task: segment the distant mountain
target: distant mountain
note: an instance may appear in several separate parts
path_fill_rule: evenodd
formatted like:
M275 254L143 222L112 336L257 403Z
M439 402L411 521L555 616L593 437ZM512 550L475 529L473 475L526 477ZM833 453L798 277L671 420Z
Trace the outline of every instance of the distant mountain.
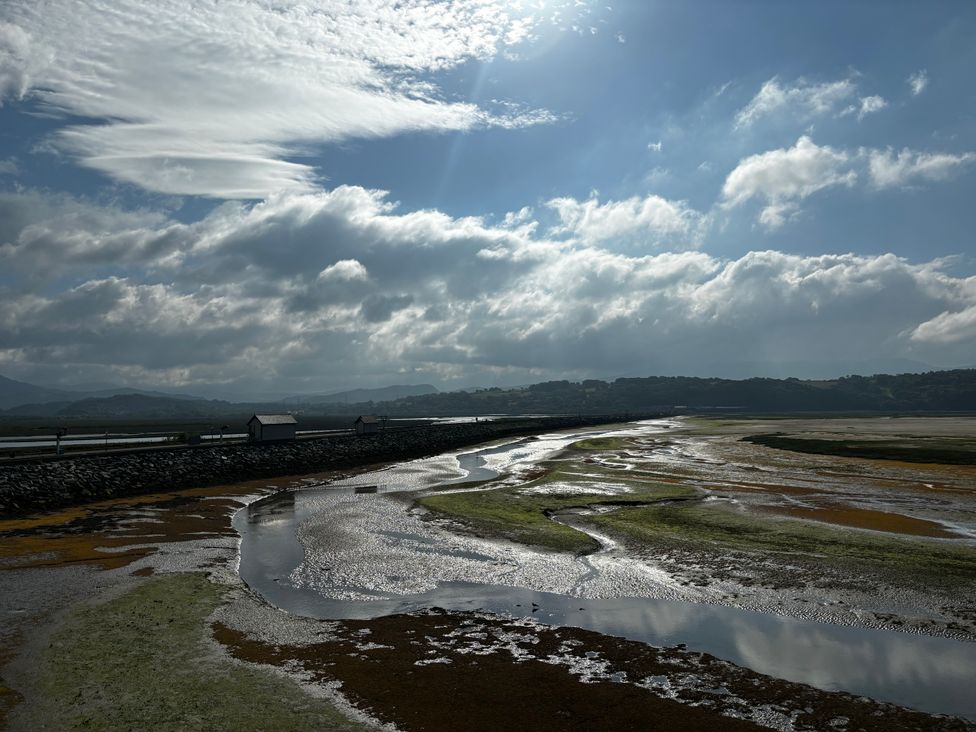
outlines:
M216 400L189 399L169 396L153 396L135 393L99 398L87 398L69 403L57 411L56 416L75 418L79 417L106 418L151 418L156 419L215 418L240 413L248 408L244 405L236 405L232 403Z
M68 391L38 386L0 376L0 409L5 409L27 403L41 403L68 399L78 396Z
M394 385L385 387L357 389L319 395L310 395L290 397L284 401L287 403L312 404L347 404L390 401L413 396L419 396L440 393L435 386L428 384L418 385Z
M53 417L58 415L61 410L71 405L74 401L68 401L62 400L49 402L37 403L20 404L5 410L0 410L0 415L5 416Z
M58 402L63 403L89 398L106 398L121 395L140 395L183 400L200 400L201 397L182 394L122 387L112 387L93 389L83 389L76 387L54 388L13 380L0 375L0 410L9 410L17 407L17 413L28 414L53 413L50 408L44 409L38 408L42 405ZM27 407L26 411L19 407Z
M118 387L81 392L87 398L105 398L124 395L137 395L184 400L189 400L206 401L204 397L195 396L191 395L150 390L137 389L133 388Z

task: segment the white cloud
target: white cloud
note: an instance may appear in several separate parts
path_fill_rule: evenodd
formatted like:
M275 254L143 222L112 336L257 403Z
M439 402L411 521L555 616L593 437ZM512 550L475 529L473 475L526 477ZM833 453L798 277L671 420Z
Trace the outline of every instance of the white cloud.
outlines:
M162 213L145 210L128 210L81 201L66 195L53 195L27 191L18 193L0 193L0 267L8 271L18 271L32 280L55 277L72 267L115 267L163 260L191 245L194 227L171 221Z
M919 325L911 331L911 339L919 343L940 344L950 344L963 342L976 343L976 304L958 312L944 311L934 318Z
M929 79L926 70L923 69L911 74L906 80L913 96L917 96L923 92L929 83Z
M736 128L747 128L762 118L779 113L788 113L804 118L827 114L835 111L856 94L857 86L851 79L844 79L832 82L812 83L799 79L790 86L781 84L777 77L773 77L764 83L753 99L735 115L735 124Z
M354 259L343 259L327 267L320 272L317 279L324 282L337 281L345 281L364 280L368 279L368 273L365 267L361 263Z
M20 166L15 158L9 158L7 159L0 159L0 176L17 176L20 172Z
M861 97L856 104L851 104L838 113L837 117L843 117L856 114L858 121L861 121L866 116L882 110L888 106L887 102L882 96L872 95L873 96Z
M662 151L663 143L659 140L660 141L648 143L647 149L652 152L658 152L658 153Z
M552 199L546 205L557 212L560 222L551 232L556 235L567 234L585 243L610 242L634 242L656 246L664 244L674 247L697 246L705 223L705 217L682 201L671 201L656 195L601 203L596 197L583 201L567 197Z
M0 106L2 106L5 98L19 99L23 97L30 85L31 74L38 63L43 63L43 59L33 60L31 53L31 38L24 29L11 23L5 23L0 17Z
M760 215L760 222L769 228L776 228L798 211L796 202L826 188L839 185L852 186L858 176L850 167L850 154L825 146L818 146L808 137L802 136L792 148L772 150L743 159L728 175L723 185L722 194L726 207L736 207L756 197L767 203Z
M888 106L887 101L881 96L874 95L860 98L860 107L857 112L858 121L862 119L867 115L878 112Z
M976 281L951 275L947 261L913 264L894 256L829 255L805 257L764 250L728 260L694 250L635 255L610 251L599 237L553 241L527 225L532 212L519 212L517 228L494 227L477 218L455 218L436 211L399 212L380 192L343 186L331 192L283 195L253 206L225 204L193 226L178 225L160 214L122 212L60 197L45 204L42 194L8 198L4 214L7 263L27 268L37 255L34 246L18 246L23 231L35 231L60 207L70 214L47 226L46 257L65 252L71 284L27 291L0 290L0 366L6 375L85 376L181 386L238 380L246 388L261 373L281 391L331 387L338 375L353 373L365 384L405 378L471 383L488 374L508 374L515 382L564 375L616 376L625 373L741 374L779 363L849 364L860 359L914 358L935 363L962 362L975 346ZM645 199L628 202L573 202L571 211L612 222L640 218ZM107 275L100 269L110 256L126 256L140 275Z
M414 0L393 4L383 0L350 3L333 0L215 3L169 0L147 3L134 0L6 0L0 7L0 101L29 96L48 112L98 120L91 124L72 122L50 141L56 148L79 157L82 163L117 179L158 192L233 198L260 198L274 191L310 189L317 174L306 165L288 161L309 144L385 136L413 130L465 130L482 125L516 126L550 121L553 116L542 110L483 109L473 104L444 100L426 75L474 59L486 59L529 40L544 12L507 3L463 0L436 3Z
M837 149L827 146L819 146L806 136L801 136L793 147L773 150L745 158L728 174L722 189L722 206L727 209L737 207L753 199L765 202L757 220L766 229L777 229L800 214L800 201L824 189L839 186L853 187L859 179L868 180L874 188L881 189L908 185L916 182L946 180L976 160L976 153L924 153L906 148L897 153L890 149L884 150L862 148L856 151Z
M976 160L976 153L951 154L947 153L924 153L905 148L896 154L890 148L886 150L877 150L863 151L868 157L868 167L872 184L878 188L885 188L906 185L918 179L933 180L945 180Z

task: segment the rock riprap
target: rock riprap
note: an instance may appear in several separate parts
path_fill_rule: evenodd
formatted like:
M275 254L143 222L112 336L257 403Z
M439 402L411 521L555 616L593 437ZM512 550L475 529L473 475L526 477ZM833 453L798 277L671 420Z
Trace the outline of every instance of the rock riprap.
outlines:
M271 444L225 444L136 451L106 455L77 455L55 460L41 459L0 466L0 519L90 502L139 494L349 468L372 463L413 459L491 440L579 426L604 424L624 420L621 416L554 417L457 424L436 424L414 428L392 429L368 436L345 434Z

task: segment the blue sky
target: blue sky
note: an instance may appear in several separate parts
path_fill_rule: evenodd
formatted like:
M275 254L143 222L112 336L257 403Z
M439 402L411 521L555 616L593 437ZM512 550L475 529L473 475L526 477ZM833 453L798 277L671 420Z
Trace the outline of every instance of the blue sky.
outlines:
M0 12L0 374L50 383L98 381L233 394L269 394L428 380L442 387L661 373L822 376L976 364L976 209L975 11L971 3L546 2L249 2L9 0Z

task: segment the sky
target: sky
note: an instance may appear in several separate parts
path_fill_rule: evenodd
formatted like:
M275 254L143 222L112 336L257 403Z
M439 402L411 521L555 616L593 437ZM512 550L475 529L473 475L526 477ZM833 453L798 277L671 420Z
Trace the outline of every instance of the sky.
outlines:
M644 375L819 377L976 366L976 7L970 2L695 2L535 0L5 0L0 5L0 375L48 385L126 385L249 399L399 383L431 383L443 389Z

